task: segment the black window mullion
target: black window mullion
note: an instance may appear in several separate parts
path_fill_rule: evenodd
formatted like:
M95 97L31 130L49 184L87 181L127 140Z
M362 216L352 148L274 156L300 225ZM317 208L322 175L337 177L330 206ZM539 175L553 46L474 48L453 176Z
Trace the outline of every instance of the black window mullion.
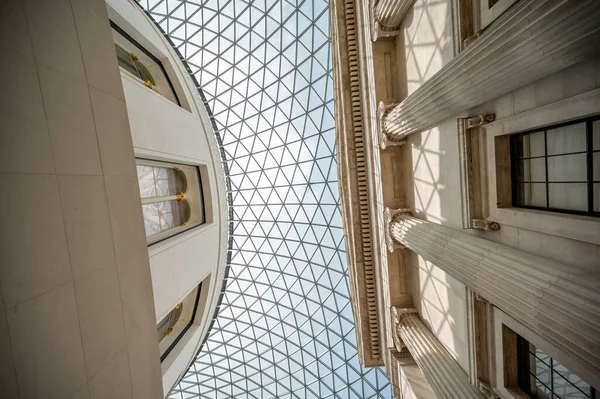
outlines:
M511 173L512 205L516 207L530 209L535 209L568 214L575 214L587 216L600 217L600 212L594 211L594 182L600 182L600 176L594 176L593 161L595 152L593 146L593 122L600 119L597 117L588 117L579 120L553 125L543 129L532 130L527 132L511 135L510 140ZM587 192L586 198L587 202L587 206L580 209L563 209L550 206L550 185L548 163L548 158L575 154L585 154L586 160L586 181L554 181L551 183L576 184L585 184ZM584 151L578 151L548 155L548 130L575 124L585 124L585 136L586 146ZM517 170L520 161L523 161L544 158L545 171L544 178L537 181L520 182L519 176ZM525 157L519 150L523 140L524 136L529 136L543 132L543 154L532 157ZM545 206L529 205L519 199L528 184L533 189L534 183L545 185Z
M544 130L544 158L545 166L546 194L546 207L550 208L549 199L549 189L548 168L548 155L547 134L547 130Z
M593 172L593 124L591 119L588 119L586 125L586 139L587 161L586 159L587 167L587 182L588 210L589 214L593 215L594 198L593 183L594 179Z
M551 379L550 383L551 387L550 388L552 397L554 397L554 370L553 359L554 358L550 357L550 375Z

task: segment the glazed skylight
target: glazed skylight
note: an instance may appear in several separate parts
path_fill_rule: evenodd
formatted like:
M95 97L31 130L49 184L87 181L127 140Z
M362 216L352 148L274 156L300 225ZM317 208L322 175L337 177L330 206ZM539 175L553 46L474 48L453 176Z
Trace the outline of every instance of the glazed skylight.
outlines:
M217 319L199 356L172 394L171 398L391 398L388 378L382 370L361 367L358 362L337 183L329 14L327 0L318 0L293 3L283 0L260 0L253 2L222 0L195 1L165 0L142 0L142 4L168 35L186 60L200 84L215 118L228 163L233 199L234 235L230 271L225 295Z

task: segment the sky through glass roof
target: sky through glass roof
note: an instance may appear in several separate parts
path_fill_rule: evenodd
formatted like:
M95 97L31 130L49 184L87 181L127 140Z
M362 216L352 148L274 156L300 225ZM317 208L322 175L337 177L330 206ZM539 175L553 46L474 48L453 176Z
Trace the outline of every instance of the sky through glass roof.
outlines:
M172 394L171 398L391 398L388 378L380 368L361 368L358 359L352 313L337 182L332 77L328 4L326 0L303 1L267 0L248 1L224 0L189 1L173 0L141 0L142 5L169 36L198 80L214 116L229 170L233 205L233 244L228 282L218 316L201 352Z

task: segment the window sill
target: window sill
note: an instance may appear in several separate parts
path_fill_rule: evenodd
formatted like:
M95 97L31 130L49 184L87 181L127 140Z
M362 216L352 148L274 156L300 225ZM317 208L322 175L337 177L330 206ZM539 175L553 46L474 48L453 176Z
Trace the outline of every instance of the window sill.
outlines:
M152 95L164 102L175 108L193 116L194 114L176 103L163 96L163 95L148 87L138 78L134 76L130 73L120 68L120 71L122 80L126 80L145 90Z
M600 218L570 214L544 211L532 209L509 207L511 208L498 208L495 206L491 208L490 219L500 224L505 224L511 226L576 240L598 245L600 245Z
M148 245L148 254L150 258L159 254L173 247L198 235L215 227L217 225L214 223L204 223L188 229L174 236L165 239L165 240L152 244Z

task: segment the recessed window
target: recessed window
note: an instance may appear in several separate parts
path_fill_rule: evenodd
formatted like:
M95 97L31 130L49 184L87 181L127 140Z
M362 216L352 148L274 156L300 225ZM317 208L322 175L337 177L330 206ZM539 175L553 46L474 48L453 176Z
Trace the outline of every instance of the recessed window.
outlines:
M589 118L587 119L511 136L512 206L546 210L556 212L580 214L599 217L600 213L600 120Z
M145 231L149 244L158 242L196 226L204 223L205 219L200 173L197 166L184 165L142 160L137 160L137 173L143 212Z
M518 365L519 373L519 387L532 398L549 399L591 399L596 398L597 393L595 389L561 364L517 334Z
M481 20L481 28L484 29L485 28L514 4L518 1L516 0L482 0L478 3L480 4Z
M158 332L159 346L161 357L161 362L164 360L185 334L194 322L197 311L202 284L201 284L187 295L182 302L176 305L158 324L157 328Z
M124 31L111 21L112 32L115 45L118 63L121 69L147 87L160 94L166 98L179 105L180 104L176 94L162 63L158 59L132 38Z

